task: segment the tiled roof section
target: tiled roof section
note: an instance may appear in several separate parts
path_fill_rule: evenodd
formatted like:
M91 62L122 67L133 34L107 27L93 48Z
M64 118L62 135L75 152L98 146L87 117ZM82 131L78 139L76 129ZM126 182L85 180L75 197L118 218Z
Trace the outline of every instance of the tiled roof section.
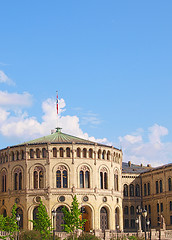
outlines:
M167 164L153 168L149 169L148 171L150 172L164 169L170 167L172 167L172 163L168 163L170 164Z
M30 145L38 144L53 143L64 144L71 143L82 144L95 145L96 143L85 139L80 138L66 134L65 134L61 132L61 128L57 128L57 130L56 132L51 134L47 136L45 136L40 138L25 142L21 144L17 145L18 146L27 144ZM100 144L98 142L97 145L105 146L107 145Z
M147 168L146 166L131 164L131 162L125 163L127 162L123 162L122 165L122 173L131 173L129 174L135 173L137 174L138 172L138 174L149 171L151 169L152 169L149 165Z

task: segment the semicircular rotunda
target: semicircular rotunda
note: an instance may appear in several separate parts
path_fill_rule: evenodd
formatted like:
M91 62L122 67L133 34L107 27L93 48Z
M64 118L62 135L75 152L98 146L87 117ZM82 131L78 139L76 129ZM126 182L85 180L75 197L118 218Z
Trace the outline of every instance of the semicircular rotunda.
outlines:
M73 200L75 194L82 209L83 217L88 220L85 225L85 231L96 230L106 230L104 229L116 230L117 225L123 230L122 197L122 184L121 180L122 164L122 151L116 148L76 137L62 133L60 128L57 128L56 132L44 137L0 150L0 173L1 183L0 206L0 213L6 215L10 215L13 204L17 203L17 212L21 215L20 227L26 229L33 229L32 223L29 221L35 218L37 212L37 208L41 198L50 217L52 210L57 210L56 221L56 231L63 231L61 225L63 222L63 216L62 209L65 205L69 209Z

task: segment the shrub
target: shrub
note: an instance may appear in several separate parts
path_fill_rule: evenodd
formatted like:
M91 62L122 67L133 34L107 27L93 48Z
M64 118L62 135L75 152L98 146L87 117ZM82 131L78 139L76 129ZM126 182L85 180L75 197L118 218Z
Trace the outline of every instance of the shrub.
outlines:
M99 238L94 235L86 233L84 233L78 237L78 240L100 240L100 238Z
M18 239L23 240L41 240L41 236L40 232L33 230L27 230L22 232L21 231L20 238Z

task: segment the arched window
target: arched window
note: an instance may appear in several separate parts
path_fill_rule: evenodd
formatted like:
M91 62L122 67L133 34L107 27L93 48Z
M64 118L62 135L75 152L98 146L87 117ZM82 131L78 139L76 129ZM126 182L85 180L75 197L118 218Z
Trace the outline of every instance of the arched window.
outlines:
M107 160L110 160L110 151L108 151L107 154Z
M140 197L140 188L139 184L136 184L135 192L135 196Z
M38 206L34 208L33 213L33 220L36 220L37 218L38 210ZM33 228L35 228L34 224L33 223Z
M105 149L102 153L102 159L105 159L106 153Z
M42 157L45 158L47 157L47 152L45 148L43 148L42 151Z
M15 161L15 158L13 150L11 153L11 160L14 161Z
M8 156L9 155L5 154L5 162L8 162Z
M36 150L36 158L40 158L40 149L38 147Z
M83 150L83 158L86 158L87 156L87 149L85 147Z
M34 158L34 150L32 149L30 149L30 158Z
M56 225L55 230L58 232L63 232L64 231L64 227L61 225L65 223L63 219L64 218L64 214L62 210L65 206L61 206L57 208L56 211Z
M99 148L98 153L98 159L101 159L101 150Z
M67 170L65 166L60 166L57 168L56 175L56 187L59 188L68 188L68 177Z
M82 166L80 172L80 188L90 188L90 171L88 167L86 166Z
M104 231L106 229L108 229L108 215L107 211L105 207L102 207L100 211L100 228Z
M130 197L134 197L134 185L132 184L130 184Z
M156 182L156 194L160 193L159 192L159 185L157 180Z
M93 158L93 150L91 149L89 149L89 158Z
M150 183L148 181L147 187L148 191L148 195L150 195Z
M55 157L57 157L57 149L55 148L53 148L53 157L57 158Z
M20 217L20 220L18 224L20 229L23 229L23 211L20 207L16 209L16 215L17 213Z
M163 191L162 180L160 180L160 193L164 192Z
M115 191L119 191L119 187L118 178L118 172L116 171L114 175L114 189Z
M134 206L131 206L130 209L130 215L134 215Z
M25 151L21 150L21 158L23 161L25 154L24 156L24 152Z
M2 192L6 192L6 182L7 176L6 175L6 171L3 171L2 174Z
M60 157L63 157L64 155L64 153L63 148L61 148L59 149L60 153Z
M168 178L168 190L171 191L172 191L172 187L171 178Z
M77 157L81 158L79 157L81 157L81 149L79 148L77 148Z
M21 190L22 188L22 173L20 168L16 168L14 172L14 190Z
M128 197L128 185L126 184L124 184L124 189L123 193L124 191L124 196L127 197Z
M104 166L100 171L100 188L103 189L107 189L108 187L108 176L107 178L108 174L107 176L107 170Z
M34 169L34 189L40 189L44 188L44 172L42 167L38 166L37 165Z
M6 209L3 209L2 212L3 217L7 217L7 213Z
M125 206L124 209L124 214L127 215L128 215L128 206Z
M19 160L19 150L18 152L17 150L16 155L17 160Z
M66 148L66 157L70 157L70 148Z

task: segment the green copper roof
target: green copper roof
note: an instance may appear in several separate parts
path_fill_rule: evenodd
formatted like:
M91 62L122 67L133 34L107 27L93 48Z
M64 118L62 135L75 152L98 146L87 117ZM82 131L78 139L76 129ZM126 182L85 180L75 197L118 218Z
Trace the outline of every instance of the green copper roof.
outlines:
M50 134L50 135L39 138L34 140L28 141L22 144L18 144L20 145L27 144L35 144L52 143L71 143L88 144L93 144L91 145L96 144L93 142L88 140L82 139L77 137L62 133L61 130L61 128L55 128L57 129L55 133Z

